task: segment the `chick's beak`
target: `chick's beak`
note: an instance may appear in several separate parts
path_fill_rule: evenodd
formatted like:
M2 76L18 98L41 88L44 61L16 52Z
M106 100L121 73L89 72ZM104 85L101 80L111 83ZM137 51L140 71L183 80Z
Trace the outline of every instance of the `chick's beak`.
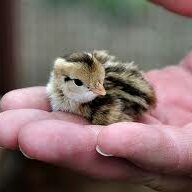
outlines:
M90 89L93 93L104 96L105 94L106 96L106 91L103 85L99 83L97 87L95 88Z

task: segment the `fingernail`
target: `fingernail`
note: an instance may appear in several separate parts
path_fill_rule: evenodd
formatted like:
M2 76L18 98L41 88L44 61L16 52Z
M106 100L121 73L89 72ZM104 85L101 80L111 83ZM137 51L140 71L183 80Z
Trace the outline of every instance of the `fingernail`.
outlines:
M114 155L110 154L107 154L101 150L99 146L97 144L96 149L96 151L101 155L106 157L110 157Z
M34 159L32 158L25 153L19 145L19 149L24 156L29 159Z

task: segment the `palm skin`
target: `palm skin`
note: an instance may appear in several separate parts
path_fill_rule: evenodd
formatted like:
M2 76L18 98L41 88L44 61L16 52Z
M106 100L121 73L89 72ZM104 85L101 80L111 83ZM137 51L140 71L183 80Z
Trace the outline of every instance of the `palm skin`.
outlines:
M189 54L179 66L172 66L159 70L149 71L146 76L155 88L157 94L158 102L156 109L146 116L139 122L127 122L114 124L107 126L101 126L91 125L85 120L80 117L71 114L58 112L50 112L49 102L44 87L38 87L16 90L8 93L1 99L0 130L0 145L5 148L14 149L20 148L23 153L29 157L63 166L67 166L73 169L78 170L91 176L108 179L126 179L130 182L134 182L144 184L162 191L185 191L184 188L188 189L192 186L190 176L192 165L192 107L191 103L192 99L192 54ZM105 157L95 151L97 145L104 154L110 154L111 157Z

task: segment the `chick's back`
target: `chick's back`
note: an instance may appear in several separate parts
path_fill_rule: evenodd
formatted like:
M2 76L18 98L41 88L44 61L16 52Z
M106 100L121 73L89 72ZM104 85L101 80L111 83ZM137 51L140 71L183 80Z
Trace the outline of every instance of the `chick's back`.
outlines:
M104 63L105 71L105 75L104 86L106 90L107 94L104 96L98 96L92 101L88 103L83 104L83 112L84 116L90 120L94 124L106 125L119 122L126 121L135 121L139 119L144 113L148 111L156 105L156 98L155 93L153 87L149 83L144 77L143 73L137 68L137 66L132 63L124 63L109 59L109 60Z

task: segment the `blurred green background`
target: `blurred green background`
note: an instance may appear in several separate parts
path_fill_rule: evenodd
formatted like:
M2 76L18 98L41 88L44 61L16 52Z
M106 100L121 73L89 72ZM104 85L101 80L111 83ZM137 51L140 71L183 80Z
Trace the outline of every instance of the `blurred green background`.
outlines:
M46 85L54 59L58 56L78 50L83 51L87 51L95 49L107 49L113 54L117 55L121 60L133 60L138 63L141 69L148 70L165 66L171 64L177 64L184 55L192 49L192 20L166 11L143 0L91 0L19 0L14 3L16 3L14 39L15 55L15 85L17 88L29 86ZM2 168L0 172L1 179L0 184L0 192L23 191L72 192L151 192L153 191L141 186L130 185L126 182L100 181L83 176L68 170L37 162L27 159L17 152L5 151L1 151L1 162Z
M55 57L77 50L107 49L113 54L117 55L121 60L133 60L140 65L142 69L147 70L153 68L158 68L170 64L176 64L192 47L192 20L169 12L161 8L151 4L143 0L95 0L91 1L85 0L28 0L20 0L19 11L19 26L18 32L19 46L17 50L18 60L18 72L17 85L20 87L27 86L31 86L39 84L44 85L47 81L52 64Z

